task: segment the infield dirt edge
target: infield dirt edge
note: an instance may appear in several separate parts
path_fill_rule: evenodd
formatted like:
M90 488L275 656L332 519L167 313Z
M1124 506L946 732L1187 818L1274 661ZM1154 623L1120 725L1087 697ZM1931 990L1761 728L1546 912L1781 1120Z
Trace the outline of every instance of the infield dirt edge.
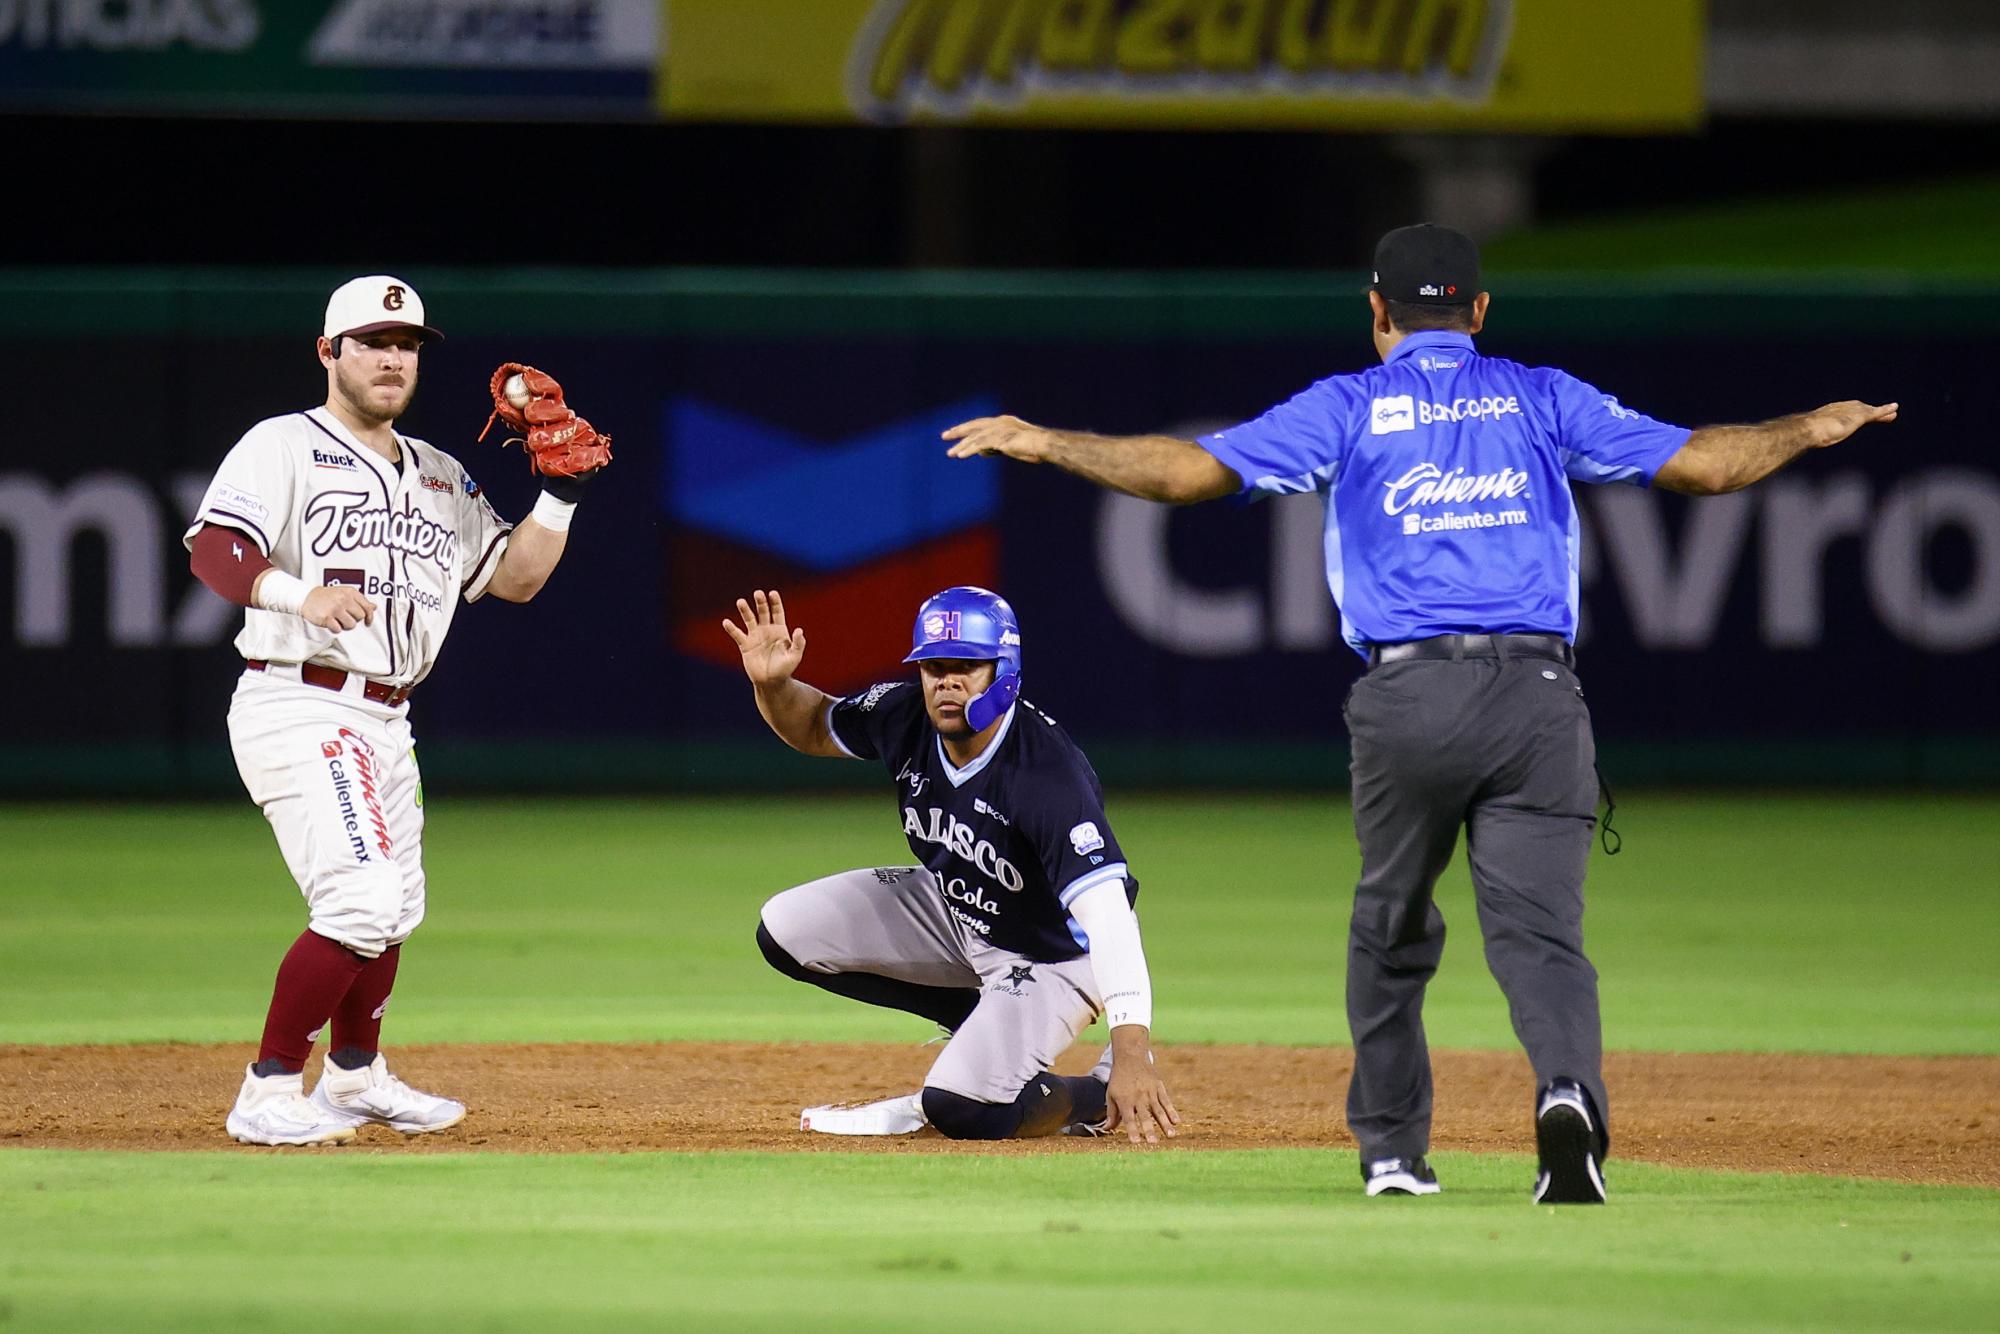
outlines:
M903 1093L919 1086L936 1049L902 1044L683 1042L417 1045L388 1051L394 1070L415 1085L465 1100L472 1111L464 1123L441 1134L407 1138L381 1128L364 1129L359 1149L394 1152L595 1153L720 1150L1018 1154L1120 1151L1122 1144L1067 1138L988 1144L953 1143L931 1132L881 1139L812 1135L797 1130L801 1106ZM1835 1175L1907 1182L2000 1187L2000 1058L1625 1052L1607 1055L1614 1156L1668 1166ZM221 1123L253 1048L246 1045L146 1044L0 1047L0 1146L143 1150L235 1149ZM1286 1147L1354 1150L1340 1114L1351 1057L1345 1048L1179 1044L1160 1048L1158 1058L1185 1122L1168 1151ZM1517 1052L1437 1051L1434 1151L1531 1153L1532 1074ZM1088 1069L1097 1049L1078 1047L1058 1064L1069 1073Z

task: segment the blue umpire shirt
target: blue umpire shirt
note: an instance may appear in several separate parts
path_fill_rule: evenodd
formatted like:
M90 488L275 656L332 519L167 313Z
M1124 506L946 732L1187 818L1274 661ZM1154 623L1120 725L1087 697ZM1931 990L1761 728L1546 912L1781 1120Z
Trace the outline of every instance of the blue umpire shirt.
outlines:
M1553 633L1574 641L1579 607L1579 517L1568 481L1650 483L1658 470L1688 439L1690 430L1654 420L1564 372L1480 355L1467 334L1432 331L1406 336L1382 365L1357 374L1329 376L1251 421L1200 438L1197 443L1241 476L1246 494L1327 493L1324 548L1329 586L1341 613L1343 639L1363 655L1370 643L1394 643L1450 633Z

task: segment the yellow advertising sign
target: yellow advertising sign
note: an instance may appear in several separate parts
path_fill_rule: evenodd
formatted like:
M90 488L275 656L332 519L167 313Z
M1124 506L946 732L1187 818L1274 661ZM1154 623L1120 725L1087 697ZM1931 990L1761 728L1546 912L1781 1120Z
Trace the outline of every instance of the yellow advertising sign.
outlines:
M1692 129L1703 115L1704 0L665 0L668 18L659 102L670 119L971 124L1060 127L1414 129L1538 132Z

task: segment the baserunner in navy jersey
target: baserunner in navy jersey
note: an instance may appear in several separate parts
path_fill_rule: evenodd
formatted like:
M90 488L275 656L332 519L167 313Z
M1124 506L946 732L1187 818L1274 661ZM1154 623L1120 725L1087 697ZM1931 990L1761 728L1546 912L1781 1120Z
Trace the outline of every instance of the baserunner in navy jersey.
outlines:
M1133 907L1138 888L1106 817L1099 782L1087 759L1056 722L1021 697L1021 633L1011 606L987 589L960 586L937 593L918 609L908 661L919 665L919 681L884 682L848 699L831 697L797 679L806 632L788 626L779 593L759 591L736 604L742 625L726 620L765 720L786 743L806 754L878 761L896 785L903 834L920 865L854 869L787 890L765 904L756 937L767 959L782 973L840 995L930 1018L952 1034L919 1091L867 1104L807 1107L800 1128L840 1134L899 1134L931 1125L950 1138L993 1139L1124 1130L1134 1142L1174 1135L1179 1118L1150 1054L1151 985ZM1102 1011L1112 1042L1089 1076L1059 1076L1048 1069Z
M954 458L991 454L1056 465L1106 487L1145 498L1183 504L1239 493L1326 495L1326 572L1346 640L1370 665L1347 699L1355 825L1363 864L1350 927L1346 1005L1356 1054L1347 1107L1367 1194L1431 1195L1440 1188L1427 1162L1433 1085L1420 1007L1445 939L1431 892L1464 829L1487 956L1537 1078L1538 1202L1602 1203L1608 1135L1596 975L1582 951L1583 886L1598 796L1591 725L1574 668L1580 529L1570 482L1649 484L1696 496L1736 491L1872 422L1894 420L1898 408L1848 401L1758 424L1687 429L1656 421L1568 374L1481 355L1472 343L1489 309L1474 243L1452 229L1419 224L1382 237L1368 299L1380 368L1324 379L1254 420L1191 442L1167 436L1113 437L1040 428L1013 417L979 418L946 431Z

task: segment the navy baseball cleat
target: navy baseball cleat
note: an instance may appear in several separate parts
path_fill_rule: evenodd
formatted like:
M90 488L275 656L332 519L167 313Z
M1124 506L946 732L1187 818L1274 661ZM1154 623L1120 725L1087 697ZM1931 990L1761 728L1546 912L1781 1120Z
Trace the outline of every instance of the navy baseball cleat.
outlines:
M1606 1189L1597 1154L1597 1133L1588 1095L1573 1079L1556 1078L1542 1091L1538 1104L1536 1128L1540 1167L1532 1198L1539 1204L1600 1204L1606 1201Z
M1393 1195L1419 1196L1441 1193L1441 1185L1424 1157L1414 1159L1390 1158L1362 1164L1366 1196Z

